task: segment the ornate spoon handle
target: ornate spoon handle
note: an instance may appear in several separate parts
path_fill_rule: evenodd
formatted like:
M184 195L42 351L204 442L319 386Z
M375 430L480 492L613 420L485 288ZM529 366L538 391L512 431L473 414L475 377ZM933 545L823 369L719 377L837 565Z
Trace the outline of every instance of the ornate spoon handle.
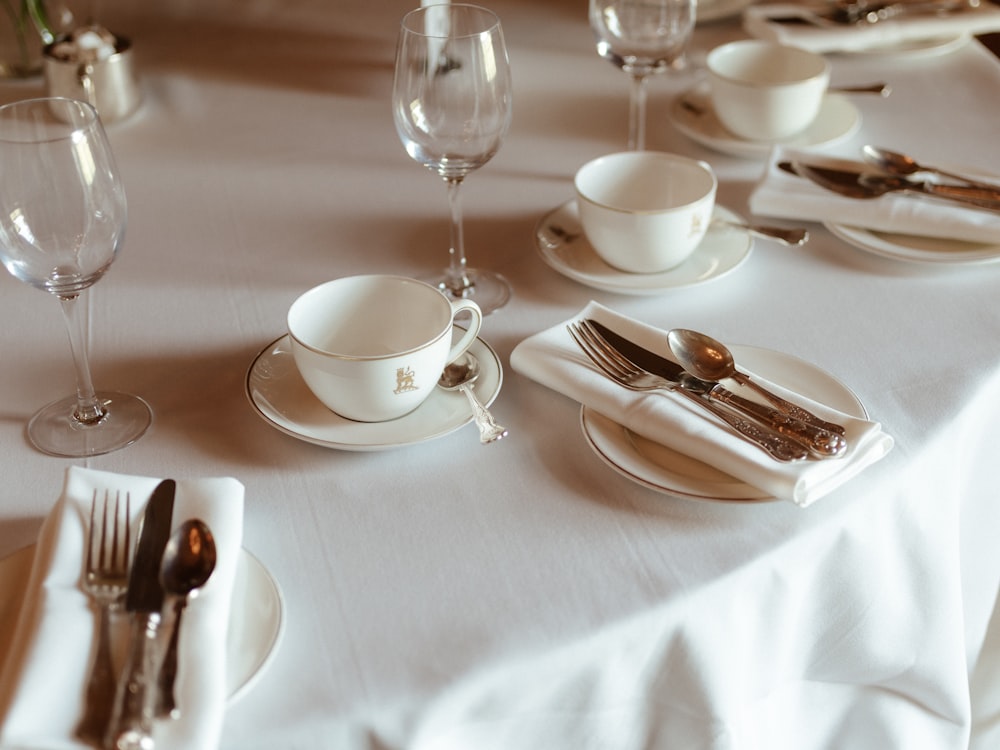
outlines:
M499 440L508 434L508 429L497 423L492 415L481 402L468 385L463 385L459 388L466 396L473 410L474 419L480 433L480 443L487 444Z
M813 425L821 429L841 435L845 433L843 426L823 420L805 409L782 398L756 383L747 375L737 371L732 376L737 382L754 390L769 401L780 411L802 422Z
M799 443L781 435L757 423L744 418L724 407L720 407L711 401L679 386L675 386L668 389L684 395L712 413L749 441L755 444L777 460L785 462L801 460L807 458L809 451Z

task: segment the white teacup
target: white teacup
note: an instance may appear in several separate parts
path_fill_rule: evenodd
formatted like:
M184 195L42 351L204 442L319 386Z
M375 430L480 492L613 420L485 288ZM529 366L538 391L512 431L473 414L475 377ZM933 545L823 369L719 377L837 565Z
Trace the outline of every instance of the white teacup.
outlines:
M579 169L575 177L575 187L582 228L597 254L612 267L631 273L654 273L670 269L684 262L702 241L710 223L715 202L717 180L712 170L706 163L678 155L652 151L631 151L611 154L592 160Z
M364 275L335 279L305 292L290 307L287 320L295 363L308 387L324 405L345 418L366 422L378 422L398 418L416 409L432 393L445 366L462 355L474 341L483 323L480 308L471 300L450 301L439 289L415 279L388 275ZM466 332L452 345L454 320L460 313L468 313L471 319Z
M794 136L809 127L817 117L829 83L830 65L823 56L804 49L761 40L743 40L722 45L713 49L707 57L711 99L716 115L724 127L741 138L759 141L774 141Z

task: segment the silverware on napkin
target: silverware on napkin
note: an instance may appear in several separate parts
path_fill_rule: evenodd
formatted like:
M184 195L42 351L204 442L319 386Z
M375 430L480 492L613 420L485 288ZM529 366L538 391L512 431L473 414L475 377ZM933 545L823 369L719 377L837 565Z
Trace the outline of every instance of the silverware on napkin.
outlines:
M595 320L586 320L588 324L610 345L624 357L644 370L676 384L683 390L723 403L781 435L791 439L802 445L816 458L832 458L843 454L846 449L846 443L841 436L802 421L763 404L736 395L717 382L698 379L688 373L678 364L629 340Z
M944 16L976 9L981 5L981 0L903 0L887 2L870 2L866 0L859 0L852 2L835 2L817 6L804 6L787 15L768 17L768 21L782 24L805 23L824 27L837 26L870 26L881 22L906 16Z
M112 718L105 736L105 746L117 750L151 750L153 743L151 734L156 702L156 674L158 665L157 638L164 598L164 591L160 581L161 561L170 533L176 483L172 480L163 480L155 489L144 512L129 580L125 606L131 620L130 645L125 664L118 682Z
M964 185L942 184L904 178L874 171L864 163L850 164L842 163L836 167L796 161L780 161L777 166L784 171L809 180L821 187L846 197L865 200L877 198L893 192L947 200L983 210L1000 211L1000 188L975 187Z

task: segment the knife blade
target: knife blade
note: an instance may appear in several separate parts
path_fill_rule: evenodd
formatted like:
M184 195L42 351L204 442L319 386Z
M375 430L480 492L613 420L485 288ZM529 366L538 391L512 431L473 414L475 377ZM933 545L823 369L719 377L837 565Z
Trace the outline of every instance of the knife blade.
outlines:
M861 162L856 167L844 165L836 167L796 161L781 161L778 165L782 170L809 180L819 186L847 197L859 199L874 199L891 192L909 193L953 201L985 210L1000 211L1000 189L935 183L908 179L873 171Z
M168 478L159 483L152 494L144 511L126 593L125 606L131 620L130 647L117 686L113 713L105 738L105 746L119 750L149 750L153 749L152 726L156 700L157 633L165 594L160 579L161 560L170 534L176 483Z
M588 319L588 323L594 327L602 337L625 357L644 369L677 384L682 388L722 402L757 420L769 428L804 445L817 458L832 458L843 454L847 446L846 440L840 435L817 425L821 420L808 412L801 410L804 415L814 421L808 422L754 401L736 395L717 382L698 379L688 373L677 363L639 345L610 329L596 320Z

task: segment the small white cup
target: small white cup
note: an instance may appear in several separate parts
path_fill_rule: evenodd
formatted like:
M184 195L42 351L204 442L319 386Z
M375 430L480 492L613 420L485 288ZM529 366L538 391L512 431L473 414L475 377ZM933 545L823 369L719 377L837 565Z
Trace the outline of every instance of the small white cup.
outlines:
M829 83L830 65L823 56L804 49L761 40L743 40L722 45L713 49L707 57L711 98L716 115L725 128L743 139L761 141L775 141L793 136L805 130L816 119Z
M667 270L684 262L698 246L708 229L715 203L717 180L712 170L706 163L678 155L652 151L631 151L611 154L592 160L578 170L574 181L582 227L589 241L599 256L611 266L630 273L654 273Z
M361 422L378 422L396 419L414 410L432 393L445 365L460 357L474 341L482 325L482 314L477 304L470 300L450 301L439 289L415 279L388 275L364 275L335 279L305 292L290 307L287 318L294 361L309 388L323 404L341 416ZM453 321L462 312L471 316L468 328L453 346Z

